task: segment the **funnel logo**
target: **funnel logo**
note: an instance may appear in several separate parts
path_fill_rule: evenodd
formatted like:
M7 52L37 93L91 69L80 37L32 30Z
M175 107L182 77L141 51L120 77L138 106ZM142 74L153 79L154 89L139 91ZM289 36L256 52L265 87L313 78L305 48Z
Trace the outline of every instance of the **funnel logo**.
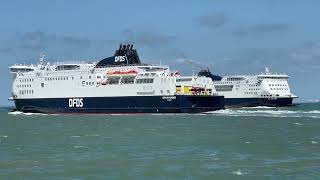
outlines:
M124 62L126 60L126 56L115 56L115 62Z
M83 107L83 98L71 98L73 99L69 99L69 107Z

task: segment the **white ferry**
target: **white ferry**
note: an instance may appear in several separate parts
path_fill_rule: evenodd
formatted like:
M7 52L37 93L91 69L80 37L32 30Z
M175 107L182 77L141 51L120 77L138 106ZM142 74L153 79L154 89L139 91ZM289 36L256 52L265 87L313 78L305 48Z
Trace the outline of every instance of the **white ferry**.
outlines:
M203 70L198 73L198 77L199 76L211 77L212 81L215 91L220 95L225 97L225 107L234 107L267 106L291 106L294 98L299 98L291 92L288 81L290 76L283 74L271 73L267 67L265 72L257 75L236 75L220 77L221 76L214 75L208 70Z
M191 91L181 91L181 86L177 85L177 74L170 72L169 66L141 64L137 51L133 49L133 45L121 45L113 56L104 59L96 63L80 62L60 62L51 64L45 60L45 56L40 57L38 65L14 65L9 68L13 76L12 95L9 99L13 100L18 111L29 112L52 113L178 113L185 112L190 113L210 111L224 108L224 100L223 96L219 96L212 87L201 88L201 90L193 91L191 89L198 89L197 84L190 84L185 88ZM201 78L207 81L212 80L206 77Z

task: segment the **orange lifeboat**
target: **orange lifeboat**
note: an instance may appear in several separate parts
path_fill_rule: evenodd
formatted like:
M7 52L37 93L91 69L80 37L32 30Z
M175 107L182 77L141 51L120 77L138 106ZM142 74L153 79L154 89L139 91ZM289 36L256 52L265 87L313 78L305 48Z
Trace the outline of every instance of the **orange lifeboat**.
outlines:
M110 76L117 76L122 75L120 76L125 75L136 75L138 72L136 70L132 70L122 71L116 70L118 71L111 71L107 72L107 75Z

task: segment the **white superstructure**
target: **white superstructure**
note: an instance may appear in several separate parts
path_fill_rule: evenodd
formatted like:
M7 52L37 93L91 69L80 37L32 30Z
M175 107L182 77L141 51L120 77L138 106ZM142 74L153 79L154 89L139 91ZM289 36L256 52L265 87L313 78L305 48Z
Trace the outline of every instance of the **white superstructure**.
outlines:
M136 50L132 48L132 45L120 45L114 56L109 57L95 63L81 62L64 62L50 63L45 61L45 56L41 56L37 65L14 65L8 68L13 75L12 92L12 97L8 99L15 101L16 107L25 111L74 113L81 112L85 113L132 112L198 112L223 108L223 99L213 97L215 94L212 86L195 93L178 91L177 82L177 75L169 70L169 66L159 65L149 65L141 63ZM203 102L199 104L197 99L203 99ZM211 104L210 99L218 100ZM190 87L196 87L196 84L190 84ZM200 77L208 80L212 80L210 78ZM71 109L76 107L81 109Z
M214 81L207 84L211 86L211 83L217 93L225 97L225 103L226 107L236 106L240 107L247 106L288 106L292 105L292 100L298 97L291 93L289 85L289 76L285 74L271 73L267 67L266 71L257 75L230 75L221 77L216 75L211 74L210 70L203 70L199 72L198 76L202 76L209 77Z
M153 95L175 95L175 83L176 77L170 75L169 67L165 66L151 65L122 66L95 68L95 63L62 62L52 64L48 63L44 65L40 63L36 65L16 65L9 67L14 76L12 90L12 97L21 99L32 98L55 98L78 97L101 97L106 96L110 97L117 96L130 96Z
M291 93L288 80L289 80L289 76L285 74L270 73L267 69L266 72L255 75L239 75L225 76L219 81L213 81L214 86L217 93L225 96L225 98L266 98L270 99L283 98L296 98L297 96Z

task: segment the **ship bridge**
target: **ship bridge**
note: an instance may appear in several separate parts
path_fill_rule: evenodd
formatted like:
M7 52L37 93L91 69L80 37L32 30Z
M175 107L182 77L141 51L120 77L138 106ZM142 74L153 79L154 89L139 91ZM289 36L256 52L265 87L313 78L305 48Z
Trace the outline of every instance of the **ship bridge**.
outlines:
M35 67L34 66L26 65L14 65L10 67L9 68L11 73L17 73L22 72L20 73L30 72L35 70Z
M257 76L259 80L266 79L272 79L285 80L289 79L289 76L284 74L261 74Z
M285 80L289 79L289 76L285 74L283 74L271 73L269 68L267 66L265 69L265 72L264 72L259 75L257 75L257 77L259 80L266 79L274 79L281 80Z

